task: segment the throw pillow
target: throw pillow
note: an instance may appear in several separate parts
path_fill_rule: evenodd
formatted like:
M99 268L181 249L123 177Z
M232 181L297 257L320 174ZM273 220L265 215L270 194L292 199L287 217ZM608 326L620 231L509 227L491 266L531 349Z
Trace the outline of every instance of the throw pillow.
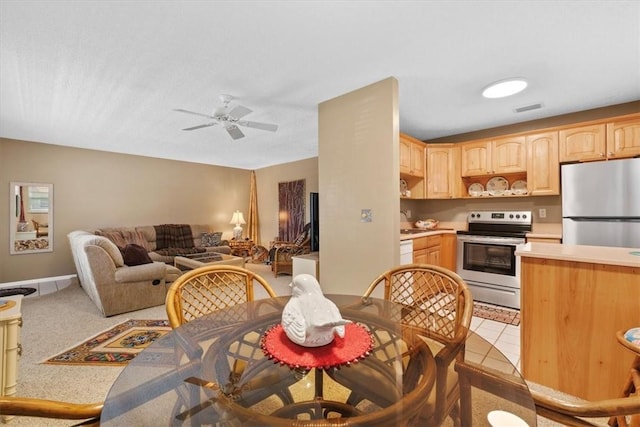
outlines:
M201 242L202 246L207 247L211 247L220 246L221 242L221 240L222 232L214 232L212 233L202 233L201 236Z
M144 264L152 263L153 261L149 256L146 249L140 245L134 244L127 244L122 250L121 249L125 265L130 266L134 266Z

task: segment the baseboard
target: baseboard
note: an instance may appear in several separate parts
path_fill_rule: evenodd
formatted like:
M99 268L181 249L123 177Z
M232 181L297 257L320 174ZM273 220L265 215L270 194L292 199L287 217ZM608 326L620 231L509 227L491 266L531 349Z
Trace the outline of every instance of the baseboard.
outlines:
M32 287L36 289L36 292L27 297L44 295L50 293L60 290L74 283L77 283L77 275L73 274L72 275L68 275L52 277L33 279L11 282L0 283L0 288L21 287Z

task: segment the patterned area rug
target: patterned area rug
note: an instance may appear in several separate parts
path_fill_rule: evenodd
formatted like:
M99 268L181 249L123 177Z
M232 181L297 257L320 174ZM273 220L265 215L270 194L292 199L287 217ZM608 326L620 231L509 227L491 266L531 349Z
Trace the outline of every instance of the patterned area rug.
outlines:
M483 303L478 302L474 302L473 316L479 317L479 318L492 320L503 323L516 326L520 325L520 311L515 309Z
M144 349L156 340L172 330L167 320L127 320L57 355L47 359L43 363L49 364L80 365L121 366L125 365Z

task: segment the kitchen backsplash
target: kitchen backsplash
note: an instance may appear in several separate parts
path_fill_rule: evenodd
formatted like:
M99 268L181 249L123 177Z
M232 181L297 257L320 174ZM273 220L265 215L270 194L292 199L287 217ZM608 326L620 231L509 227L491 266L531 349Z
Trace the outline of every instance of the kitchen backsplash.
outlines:
M411 213L407 221L412 222L422 219L434 218L441 222L466 223L468 212L475 210L530 210L533 214L533 224L539 223L558 224L562 222L561 196L529 197L507 198L493 198L489 196L475 199L433 200L414 200L400 199L400 208ZM540 209L545 209L546 218L540 218ZM401 222L405 221L404 215L401 215Z

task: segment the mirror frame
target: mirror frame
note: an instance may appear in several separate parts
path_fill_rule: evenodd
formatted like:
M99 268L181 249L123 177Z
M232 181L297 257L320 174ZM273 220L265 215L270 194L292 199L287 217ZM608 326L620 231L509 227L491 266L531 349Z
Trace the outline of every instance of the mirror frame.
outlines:
M10 209L9 216L10 220L9 241L10 246L9 251L11 255L29 254L51 252L53 251L54 238L53 217L53 184L46 183L24 182L12 182L10 184L10 189L9 193L10 201L9 205ZM48 229L46 238L19 239L17 234L19 221L19 204L20 196L16 191L16 187L48 187L48 204L47 219ZM37 240L41 243L45 240L48 242L47 246L42 248L30 248L20 249L16 246L17 242L28 242L33 240L35 244ZM27 225L27 231L33 231L32 225Z

